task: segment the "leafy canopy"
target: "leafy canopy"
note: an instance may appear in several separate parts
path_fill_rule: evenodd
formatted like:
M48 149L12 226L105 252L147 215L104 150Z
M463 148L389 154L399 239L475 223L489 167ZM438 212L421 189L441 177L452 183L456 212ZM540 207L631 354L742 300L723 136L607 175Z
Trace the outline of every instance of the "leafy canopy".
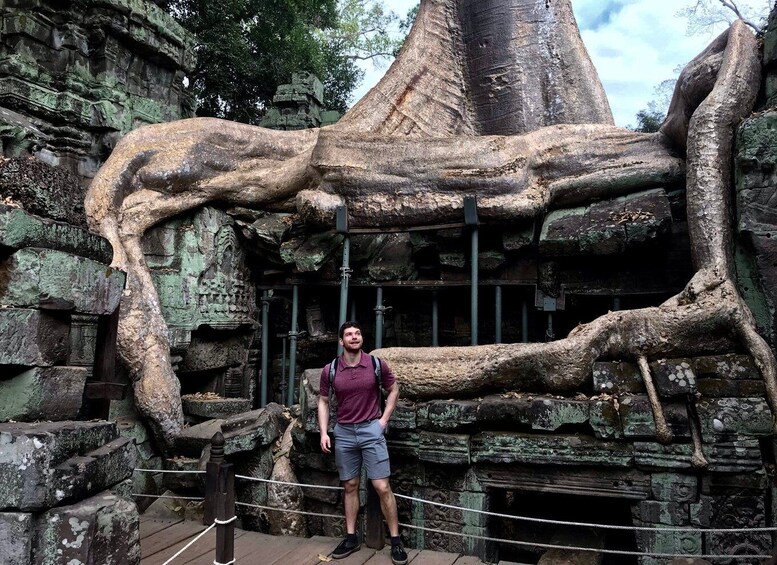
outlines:
M278 85L289 83L294 71L308 71L318 76L324 84L324 103L327 108L345 112L351 95L364 74L356 64L357 60L383 61L390 57L403 39L390 29L400 18L385 8L382 1L372 0L186 0L170 0L169 11L187 29L198 37L198 64L190 80L198 101L197 115L218 117L246 123L258 123L272 99Z

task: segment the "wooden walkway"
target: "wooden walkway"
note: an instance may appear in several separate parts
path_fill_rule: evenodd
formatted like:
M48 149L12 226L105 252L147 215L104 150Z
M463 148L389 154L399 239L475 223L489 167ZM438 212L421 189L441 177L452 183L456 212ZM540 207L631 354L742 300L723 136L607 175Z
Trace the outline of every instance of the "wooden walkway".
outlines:
M333 560L328 556L341 539L319 536L304 538L274 536L237 529L235 533L235 554L236 564L267 565L316 565L327 562L340 565L391 565L388 546L378 552L363 545L361 550L342 560ZM206 528L198 522L141 516L141 565L161 565L183 547L194 537ZM413 565L481 565L481 560L475 557L424 550L408 549L409 562ZM215 529L213 529L180 556L173 561L171 565L212 565L215 557Z

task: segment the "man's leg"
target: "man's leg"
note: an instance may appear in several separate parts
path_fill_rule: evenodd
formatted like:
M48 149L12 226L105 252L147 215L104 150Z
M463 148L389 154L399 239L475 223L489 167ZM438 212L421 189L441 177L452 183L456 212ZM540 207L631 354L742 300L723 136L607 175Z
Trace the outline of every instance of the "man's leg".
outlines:
M361 452L356 441L356 435L352 426L342 426L338 423L335 427L335 442L334 447L336 464L344 491L344 507L346 523L346 535L343 540L331 554L333 558L338 559L346 557L361 547L356 532L356 524L359 507L359 495L360 471L362 464Z
M359 508L359 491L360 477L357 476L353 478L342 482L344 489L344 506L347 534L356 534L356 524Z
M373 479L372 484L380 500L381 509L389 529L390 536L395 537L399 536L398 514L397 510L396 499L390 486L388 477L381 479Z
M372 484L379 498L383 515L388 526L391 539L391 560L394 565L405 565L408 561L408 557L407 553L402 546L399 534L398 514L397 510L396 499L390 486L388 477L381 479L372 479Z

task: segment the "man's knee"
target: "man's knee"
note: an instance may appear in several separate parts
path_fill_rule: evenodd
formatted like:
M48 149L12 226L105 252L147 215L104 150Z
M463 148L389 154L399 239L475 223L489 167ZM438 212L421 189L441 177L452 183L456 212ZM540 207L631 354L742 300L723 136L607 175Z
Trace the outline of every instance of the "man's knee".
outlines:
M359 477L356 477L342 482L343 487L346 493L350 494L358 491L359 485L359 481L360 483Z
M379 497L390 496L392 493L388 477L384 479L378 479L372 480L372 485Z

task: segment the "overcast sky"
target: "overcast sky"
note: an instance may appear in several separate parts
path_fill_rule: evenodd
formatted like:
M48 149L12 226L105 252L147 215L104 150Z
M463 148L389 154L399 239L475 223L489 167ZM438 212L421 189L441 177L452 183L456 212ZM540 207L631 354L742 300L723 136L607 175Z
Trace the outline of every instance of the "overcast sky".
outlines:
M585 44L605 89L617 125L624 126L636 123L635 114L654 98L654 89L661 81L676 77L675 69L689 61L702 50L723 29L716 29L702 35L687 36L687 20L676 15L677 11L695 0L572 0L573 9ZM381 78L387 67L375 70L367 63L365 81L355 94L354 102ZM415 4L417 0L386 0L385 4L402 17ZM765 5L765 0L753 1Z

